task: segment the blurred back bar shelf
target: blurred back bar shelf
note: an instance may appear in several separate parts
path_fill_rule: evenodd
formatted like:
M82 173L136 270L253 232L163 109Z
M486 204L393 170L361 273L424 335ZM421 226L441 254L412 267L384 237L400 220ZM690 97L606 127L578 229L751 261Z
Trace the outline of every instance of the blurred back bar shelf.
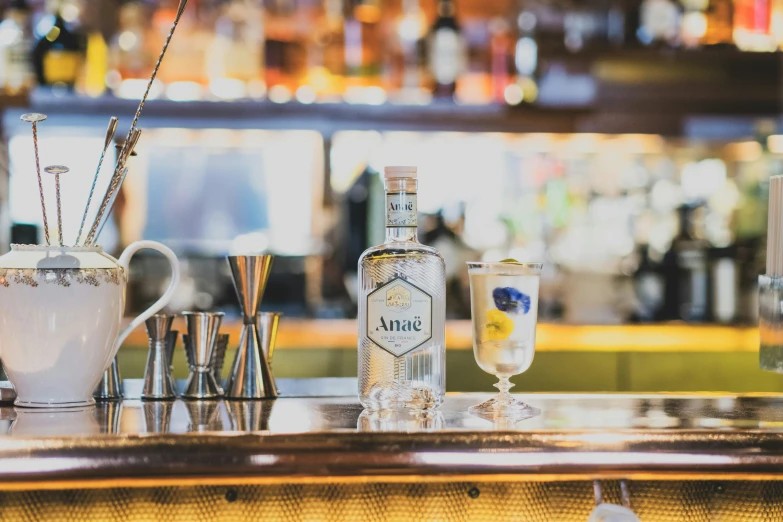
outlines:
M326 0L257 2L192 0L140 122L144 132L113 217L100 240L109 252L142 237L166 242L183 258L185 279L171 310L219 309L237 318L236 300L223 256L233 251L264 251L278 255L263 308L279 310L311 337L295 341L300 349L325 349L308 320L331 319L342 329L356 314L356 260L366 247L383 240L382 166L393 163L420 166L420 237L445 255L448 271L448 315L457 332L469 316L465 260L514 258L544 260L541 295L542 351L611 352L613 357L632 352L735 352L747 357L756 320L756 278L763 269L768 177L783 172L783 67L780 2L742 1L676 2L669 0L564 3L461 0ZM0 253L12 242L36 242L41 236L30 132L18 117L31 110L50 115L40 129L42 164L69 164L73 173L62 190L87 193L109 116L120 117L119 137L125 134L161 40L170 25L173 2L86 0L31 1L4 5L0 44L4 145L0 156ZM133 259L128 314L148 306L166 282L166 262L151 254ZM83 208L64 208L65 230L77 230ZM98 185L106 183L112 163L108 157ZM453 348L465 348L466 338L456 336Z

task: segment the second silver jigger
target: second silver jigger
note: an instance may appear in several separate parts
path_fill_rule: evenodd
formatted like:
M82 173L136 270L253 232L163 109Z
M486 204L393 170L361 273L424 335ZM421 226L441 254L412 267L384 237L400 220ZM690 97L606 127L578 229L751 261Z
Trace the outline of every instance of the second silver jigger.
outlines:
M145 400L172 400L176 398L175 390L170 373L167 341L170 341L169 334L174 319L174 315L162 314L156 314L145 321L149 339L149 349L144 378L144 383L141 398Z
M243 325L239 344L230 376L226 388L226 395L231 398L240 399L260 399L277 397L277 392L267 360L262 351L260 339L255 321L272 265L273 256L269 255L259 256L231 256L227 258L232 274L233 282L240 304L243 320Z
M202 399L217 398L222 395L219 387L212 372L213 358L216 352L215 348L219 330L224 313L184 312L184 316L186 320L188 342L185 343L185 350L191 372L182 397L188 399Z
M270 370L270 379L275 391L276 395L280 393L276 385L274 374L272 361L276 344L276 340L280 318L283 314L280 312L259 312L256 317L256 323L258 334L260 339L262 352Z
M211 370L213 375L217 381L220 392L224 393L222 385L222 372L229 340L229 334L219 334L217 340L215 348L215 354L212 361Z
M94 391L93 396L97 401L114 400L118 400L123 397L122 386L122 380L120 374L117 356L115 356L109 368L105 371L102 379Z

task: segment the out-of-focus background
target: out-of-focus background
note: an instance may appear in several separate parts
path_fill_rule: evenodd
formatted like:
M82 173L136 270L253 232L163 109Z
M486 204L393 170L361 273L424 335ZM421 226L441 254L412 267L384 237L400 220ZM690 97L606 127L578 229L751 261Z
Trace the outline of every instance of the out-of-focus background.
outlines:
M363 249L382 241L384 232L382 167L389 164L419 165L420 239L443 253L448 271L448 387L453 390L486 389L493 379L476 368L471 351L466 260L543 260L537 361L517 382L521 390L782 390L783 379L758 371L756 281L764 266L768 178L783 168L783 0L190 0L140 120L144 131L116 209L99 242L113 254L137 238L163 241L181 256L185 275L171 310L222 310L235 337L238 308L224 256L231 252L270 252L277 256L262 309L284 311L274 373L280 376L355 375L356 262ZM30 128L18 116L32 110L49 115L39 127L41 164L64 163L72 170L63 180L65 243L73 244L110 115L120 117L118 136L124 136L175 14L175 0L4 0L0 12L0 99L3 139L0 149L0 246L43 241ZM166 285L167 265L161 256L140 254L133 261L127 315L148 307ZM144 331L137 331L120 353L125 376L140 376L146 355ZM112 170L108 160L99 180L100 195ZM46 183L47 201L54 201L53 183Z

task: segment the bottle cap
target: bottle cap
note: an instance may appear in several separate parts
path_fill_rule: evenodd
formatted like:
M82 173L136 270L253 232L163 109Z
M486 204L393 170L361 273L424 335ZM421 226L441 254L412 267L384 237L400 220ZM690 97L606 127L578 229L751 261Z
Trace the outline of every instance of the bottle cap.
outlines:
M395 178L417 178L417 167L413 166L387 166L384 170L384 176L386 179Z

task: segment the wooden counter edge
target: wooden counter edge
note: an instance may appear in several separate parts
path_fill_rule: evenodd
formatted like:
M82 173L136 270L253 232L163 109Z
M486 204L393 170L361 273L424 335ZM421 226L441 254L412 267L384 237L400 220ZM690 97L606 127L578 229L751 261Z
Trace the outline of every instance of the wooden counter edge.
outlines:
M709 325L700 326L673 323L649 325L579 325L539 324L537 329L536 351L622 352L757 352L759 345L759 328ZM288 319L283 317L280 324L276 349L349 349L357 347L357 322L351 319ZM466 320L447 321L446 345L449 350L472 350L471 323ZM133 332L125 343L125 347L147 348L146 332L140 327ZM221 331L231 334L231 345L238 343L241 326L240 321L226 321ZM184 322L178 318L173 328L184 331Z

